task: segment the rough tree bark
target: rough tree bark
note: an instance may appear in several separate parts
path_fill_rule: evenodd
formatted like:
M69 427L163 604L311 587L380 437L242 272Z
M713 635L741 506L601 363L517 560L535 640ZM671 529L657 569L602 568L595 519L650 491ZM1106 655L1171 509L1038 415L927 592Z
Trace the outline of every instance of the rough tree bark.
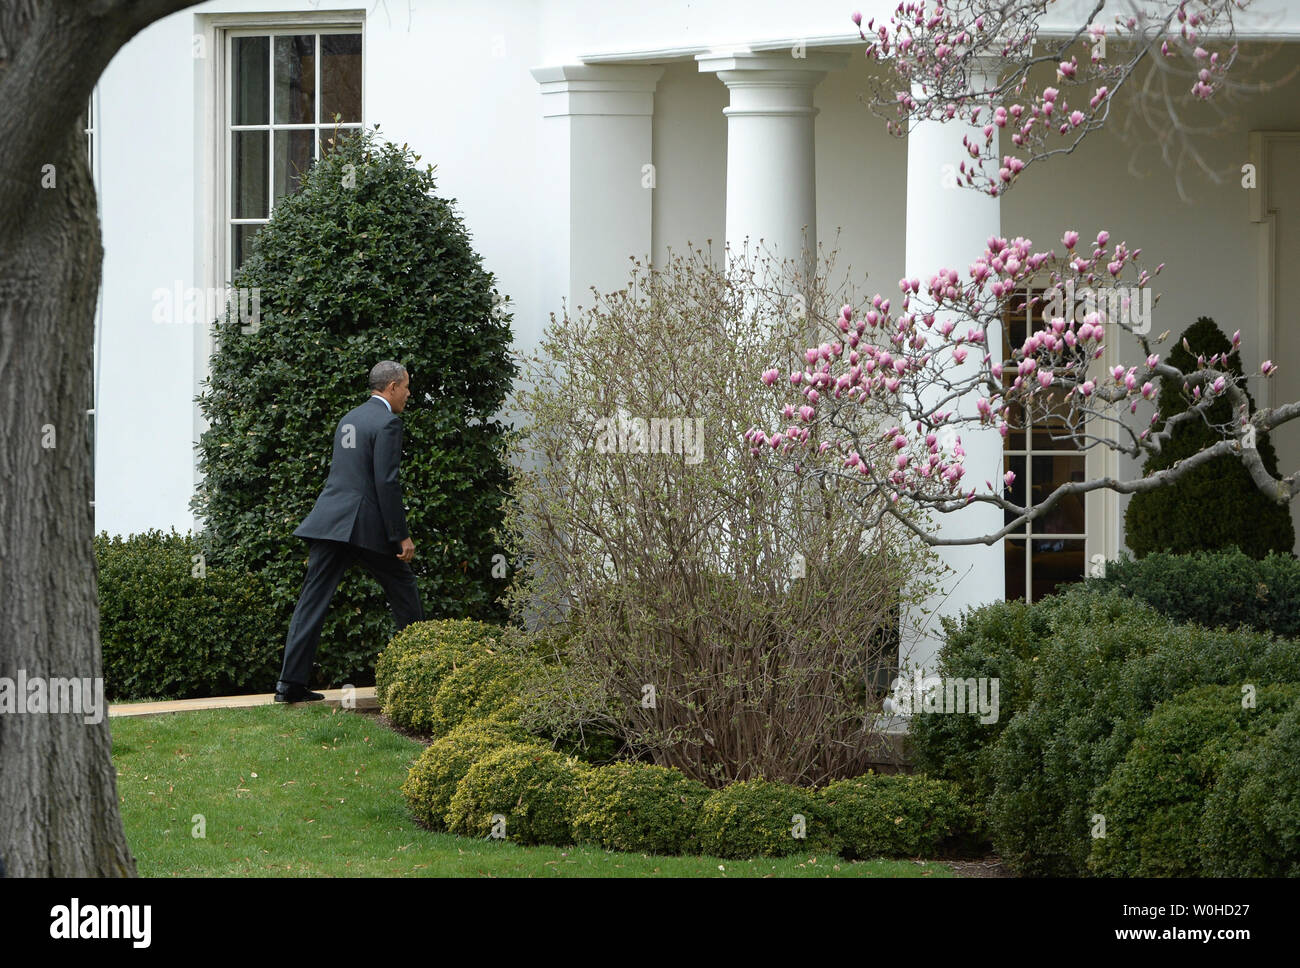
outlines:
M94 85L114 53L141 28L199 0L0 0L0 604L0 677L99 677L101 672L96 575L92 546L91 469L86 410L91 406L94 308L100 279L102 251L94 190L87 161L82 115ZM135 870L118 809L107 719L88 725L79 714L0 713L0 864L9 876L134 876Z

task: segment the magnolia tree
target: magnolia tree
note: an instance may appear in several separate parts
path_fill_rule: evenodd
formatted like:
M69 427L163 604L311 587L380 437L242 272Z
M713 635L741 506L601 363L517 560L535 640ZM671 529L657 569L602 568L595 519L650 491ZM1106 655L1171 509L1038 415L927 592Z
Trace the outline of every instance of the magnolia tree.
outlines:
M1167 485L1221 455L1238 456L1263 494L1284 505L1300 491L1298 475L1270 475L1255 446L1256 437L1300 416L1300 402L1251 410L1242 378L1227 364L1240 348L1240 332L1233 334L1231 348L1184 369L1170 363L1160 347L1170 334L1149 335L1155 270L1139 267L1140 250L1101 231L1090 244L1070 229L1052 246L1036 246L1027 238L991 238L966 271L943 266L928 279L900 279L898 302L877 294L867 306L846 305L823 341L806 349L803 366L786 373L771 367L761 377L785 402L783 427L749 430L750 455L771 454L793 475L849 476L865 484L864 527L895 517L929 545L990 544L1049 514L1065 500L1104 489L1131 494ZM1237 50L1207 51L1244 3L1141 3L1120 21L1135 49L1122 65L1060 57L1061 47L1031 54L1046 2L966 3L899 5L888 26L865 25L868 53L891 66L897 129L921 119L984 122L981 137L963 139L971 161L961 163L959 185L997 195L1008 190L1027 166L1073 146L1105 121L1111 97L1155 44L1161 57L1199 64L1188 97L1212 98ZM1100 446L1137 459L1162 450L1178 426L1195 420L1211 424L1210 407L1224 398L1231 403L1232 422L1214 426L1221 440L1145 478L1064 481L1034 504L1015 500L1013 470L994 480L968 468L961 429L994 429L1003 436L1046 418L1083 453ZM919 510L949 512L983 503L1003 511L1004 527L984 534L941 535L914 517ZM1163 419L1155 404L1160 380L1181 388L1189 407ZM1021 344L1003 352L1002 327L1010 313L1038 320ZM1029 70L1046 56L1055 58L1058 86L1028 93ZM1136 359L1104 369L1100 361L1126 332L1140 349ZM1066 89L1101 82L1077 107ZM882 439L893 451L886 462L865 456ZM1007 129L1014 153L997 157L999 132ZM1091 23L1104 4L1099 3L1078 34L1106 35ZM973 91L976 71L997 79L982 91ZM882 405L897 418L885 428L874 417ZM1278 371L1267 359L1258 370L1265 379Z
M1235 39L1237 17L1251 6L1251 0L1130 0L1109 24L1101 22L1107 4L1097 0L1074 29L1044 37L1043 20L1055 0L955 0L945 3L901 2L885 24L852 15L867 46L865 55L890 69L871 79L867 103L898 136L922 120L965 121L979 131L964 141L968 157L959 163L958 182L995 196L1005 191L1027 167L1054 155L1072 152L1091 133L1109 122L1115 93L1128 86L1130 108L1120 126L1161 147L1164 160L1172 166L1179 192L1184 194L1183 173L1189 167L1217 180L1222 176L1199 150L1198 140L1232 125L1230 106L1242 97L1286 82L1296 71L1274 81L1248 83L1227 75L1243 55ZM1034 83L1053 73L1051 84ZM1263 61L1263 50L1250 60Z
M754 457L766 448L787 459L791 473L849 475L869 485L873 510L867 526L893 515L930 545L991 543L1050 513L1066 497L1103 489L1132 494L1167 484L1220 455L1238 455L1261 491L1280 503L1291 501L1300 489L1296 475L1276 478L1269 474L1254 445L1256 437L1300 415L1300 402L1262 408L1251 414L1245 390L1226 362L1240 347L1240 332L1233 333L1231 351L1198 360L1188 373L1163 360L1159 345L1169 333L1151 338L1134 319L1142 305L1154 305L1149 286L1155 273L1136 267L1141 250L1111 241L1104 230L1088 248L1080 250L1078 232L1068 230L1057 247L1037 250L1029 239L992 239L965 278L955 269L945 267L928 280L902 279L899 306L877 294L863 312L845 304L836 325L838 338L807 348L803 367L784 374L774 367L763 372L763 382L803 400L785 405L786 427L771 432L753 428L747 436ZM1101 445L1135 458L1160 450L1180 423L1206 419L1211 404L1226 397L1240 418L1218 427L1223 439L1172 466L1133 481L1108 478L1062 483L1036 504L1017 504L1008 496L1016 475L1008 470L1001 481L969 479L959 428L967 426L993 427L1004 437L1030 420L1052 416L1082 451ZM988 534L941 537L913 521L917 507L950 512L982 501L1007 512L1003 529ZM1046 273L1050 283L1030 304L1043 303L1047 322L1004 358L1000 347L1002 321L1019 306L1026 288ZM1120 331L1133 332L1145 358L1098 372L1106 341ZM1157 380L1180 384L1191 402L1187 410L1162 420L1155 406ZM873 415L882 397L898 420L882 433ZM894 454L885 462L862 457L879 438L888 441ZM1132 419L1141 406L1150 412L1147 426L1140 429ZM1259 368L1265 378L1278 370L1269 360Z

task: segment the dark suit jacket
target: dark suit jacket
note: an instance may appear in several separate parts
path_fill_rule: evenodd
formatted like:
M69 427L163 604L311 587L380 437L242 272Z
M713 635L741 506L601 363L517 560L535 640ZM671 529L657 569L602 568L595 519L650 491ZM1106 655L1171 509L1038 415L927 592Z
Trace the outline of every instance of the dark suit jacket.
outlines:
M327 481L312 510L294 532L296 536L345 542L383 553L396 554L401 541L410 536L405 519L399 475L403 429L401 420L375 395L344 416L335 430L331 466Z

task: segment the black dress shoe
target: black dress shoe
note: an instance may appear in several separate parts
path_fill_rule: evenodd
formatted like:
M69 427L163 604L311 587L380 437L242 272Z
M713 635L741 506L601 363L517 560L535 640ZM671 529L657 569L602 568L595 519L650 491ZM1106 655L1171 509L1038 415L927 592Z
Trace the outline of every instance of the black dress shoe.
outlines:
M293 685L286 691L281 691L278 687L273 700L278 703L295 703L321 701L325 698L323 694L310 691L305 686Z

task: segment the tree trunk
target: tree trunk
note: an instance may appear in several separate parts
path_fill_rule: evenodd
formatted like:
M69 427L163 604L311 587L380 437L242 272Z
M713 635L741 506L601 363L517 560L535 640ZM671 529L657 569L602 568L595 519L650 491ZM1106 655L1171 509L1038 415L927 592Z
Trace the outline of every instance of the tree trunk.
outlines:
M20 677L101 678L87 409L92 405L93 322L102 258L95 194L89 170L82 116L92 87L113 54L143 26L196 0L44 0L0 1L0 604L0 863L7 876L132 876L136 873L118 809L106 705L98 722L87 723L85 714L29 712L28 690L16 691Z

